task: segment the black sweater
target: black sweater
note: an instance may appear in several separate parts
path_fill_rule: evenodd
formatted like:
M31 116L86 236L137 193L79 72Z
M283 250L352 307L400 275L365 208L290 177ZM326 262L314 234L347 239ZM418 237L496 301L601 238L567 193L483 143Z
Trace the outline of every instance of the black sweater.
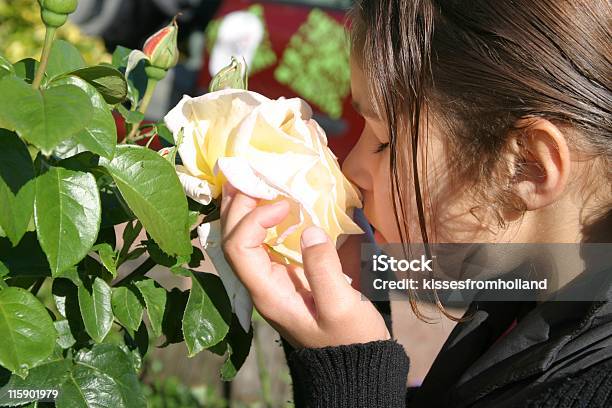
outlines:
M612 407L612 301L593 302L546 302L539 304L523 302L473 302L468 311L473 317L455 327L433 364L421 387L406 389L409 360L402 346L393 340L315 349L293 349L283 341L293 382L295 408L310 407L393 408L406 407ZM518 323L507 335L499 338L515 319ZM608 299L612 297L612 291L605 289Z
M418 393L418 389L405 389L406 379L408 371L408 360L402 346L393 341L381 341L364 344L318 349L304 349L291 352L288 359L294 383L294 399L296 408L302 407L375 408L455 406L454 405L422 404L411 404L411 398ZM603 361L576 373L542 383L532 389L518 400L507 406L542 407L612 407L612 361ZM491 401L487 406L495 407L503 406Z

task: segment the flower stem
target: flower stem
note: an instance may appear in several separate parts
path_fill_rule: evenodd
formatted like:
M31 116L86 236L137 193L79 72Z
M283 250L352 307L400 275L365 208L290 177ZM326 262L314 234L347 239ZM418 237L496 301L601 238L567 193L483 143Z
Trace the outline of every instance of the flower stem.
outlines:
M44 44L39 65L32 83L32 87L35 89L39 89L42 79L46 70L47 65L56 30L56 27L46 26L46 31L45 35Z
M139 106L138 111L144 115L150 103L156 87L158 80L149 78L147 84L146 90L144 95ZM141 122L133 125L131 131L125 141L131 141L135 138L137 133L138 133Z

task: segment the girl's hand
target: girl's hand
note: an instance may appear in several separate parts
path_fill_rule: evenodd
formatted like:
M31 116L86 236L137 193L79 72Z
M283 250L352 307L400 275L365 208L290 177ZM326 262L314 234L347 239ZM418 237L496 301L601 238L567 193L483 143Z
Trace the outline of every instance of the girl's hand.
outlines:
M301 243L304 268L277 262L273 253L263 244L267 229L278 224L288 215L289 205L285 200L269 205L257 207L257 200L240 192L226 182L221 205L221 223L223 231L223 250L228 261L251 295L254 305L262 316L294 347L315 348L390 339L390 335L382 317L371 303L363 299L360 293L351 287L343 273L335 246L324 231L316 227L311 227L302 232Z

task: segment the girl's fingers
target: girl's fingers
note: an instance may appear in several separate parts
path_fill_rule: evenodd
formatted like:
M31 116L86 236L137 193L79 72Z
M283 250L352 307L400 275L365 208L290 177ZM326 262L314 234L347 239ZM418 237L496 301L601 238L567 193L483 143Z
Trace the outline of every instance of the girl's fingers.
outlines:
M350 287L343 273L341 264L334 244L323 230L314 226L306 229L302 234L301 241L304 270L307 279L310 285L319 316L325 317L326 311L336 309Z
M289 205L285 200L273 204L252 208L252 198L239 192L234 196L226 217L226 232L223 247L226 255L237 275L254 297L266 290L269 283L271 263L267 252L262 245L266 235L266 230L280 223L288 215Z
M224 232L225 230L225 221L227 213L231 205L233 198L238 191L228 180L222 186L222 196L220 208L220 217L221 225Z
M223 226L224 236L228 236L243 218L257 207L258 201L257 199L249 196L237 190L233 195L230 196L229 203L225 205L227 207L223 216L224 220L222 226Z

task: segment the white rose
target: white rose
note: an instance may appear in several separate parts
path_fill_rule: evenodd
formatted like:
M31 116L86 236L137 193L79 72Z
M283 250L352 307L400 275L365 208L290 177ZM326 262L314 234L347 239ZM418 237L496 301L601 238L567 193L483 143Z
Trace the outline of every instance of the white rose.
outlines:
M359 234L363 232L351 219L352 209L361 207L359 193L341 172L336 158L329 149L324 131L312 118L312 111L306 103L299 98L271 100L254 92L239 90L224 90L207 94L197 98L186 97L164 118L176 141L182 128L183 138L178 150L184 167L178 172L196 179L180 176L189 196L199 196L199 201L205 203L219 196L221 186L225 179L244 193L261 199L262 204L287 198L291 205L290 215L277 227L269 229L265 242L273 249L290 260L301 264L300 240L301 232L309 226L316 225L324 229L336 243L341 234Z

